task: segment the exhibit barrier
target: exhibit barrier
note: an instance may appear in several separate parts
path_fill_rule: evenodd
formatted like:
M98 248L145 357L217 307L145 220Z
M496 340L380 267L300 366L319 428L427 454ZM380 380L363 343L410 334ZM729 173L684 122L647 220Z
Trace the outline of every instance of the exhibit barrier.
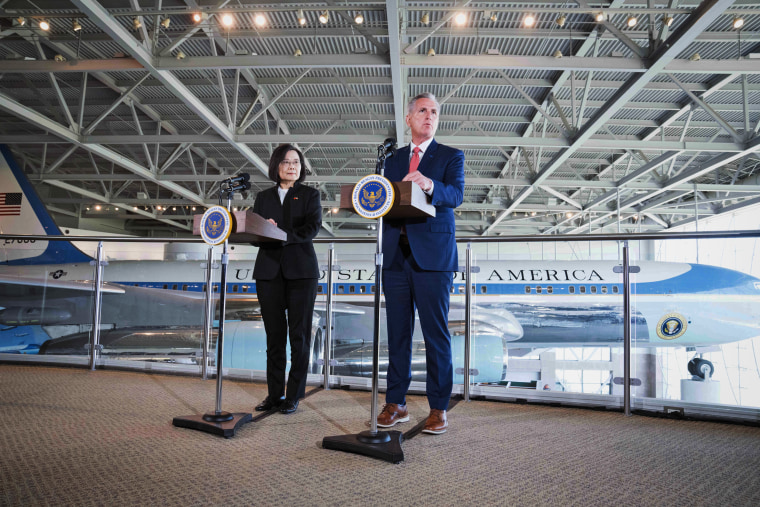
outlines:
M760 374L753 331L760 320L760 305L752 304L760 285L748 274L756 270L751 261L724 272L704 258L710 244L739 251L753 251L759 231L658 233L559 236L459 237L461 268L455 276L450 323L455 365L455 393L464 397L609 408L627 413L646 412L709 419L759 420L760 408ZM216 376L215 330L218 326L219 264L220 248L211 250L194 238L0 236L6 258L16 242L73 241L94 259L91 265L0 265L6 285L19 293L18 304L0 309L0 360L44 364L65 364L191 374L206 378ZM309 384L370 389L371 364L373 256L369 248L375 239L315 239L323 272L314 320ZM223 371L228 378L265 380L265 336L255 297L255 281L251 278L255 249L241 246L231 253ZM646 263L658 260L652 244L692 240L694 247L686 249L695 279L681 272L654 282ZM416 334L412 392L424 393L424 349ZM380 342L380 388L382 392L388 347ZM572 262L588 263L585 275L568 271ZM657 294L637 292L646 282L656 288ZM700 286L699 282L726 280L723 284ZM58 281L72 281L67 293ZM655 318L651 314L653 304L662 307ZM704 263L696 264L700 244ZM21 277L11 285L6 284L12 276Z

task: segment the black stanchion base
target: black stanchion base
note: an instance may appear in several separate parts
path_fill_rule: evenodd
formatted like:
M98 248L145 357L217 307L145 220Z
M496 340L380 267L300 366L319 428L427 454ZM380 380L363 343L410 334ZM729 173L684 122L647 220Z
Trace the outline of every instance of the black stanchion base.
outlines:
M386 461L396 464L404 460L404 456L401 446L403 439L403 434L399 431L378 432L373 435L369 430L358 434L344 435L328 437L324 438L322 444L323 448L359 454Z
M229 413L223 412L217 416L215 413L202 415L195 415L179 417L174 417L173 422L174 426L198 430L227 438L233 437L237 429L245 423L251 422L252 418L252 413ZM214 421L210 421L206 419L209 415L211 419L224 417L225 413L232 417L228 420Z

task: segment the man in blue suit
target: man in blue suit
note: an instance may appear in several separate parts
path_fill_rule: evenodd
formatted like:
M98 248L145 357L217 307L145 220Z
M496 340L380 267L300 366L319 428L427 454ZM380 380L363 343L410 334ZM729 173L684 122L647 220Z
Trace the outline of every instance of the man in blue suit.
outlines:
M449 302L454 273L458 268L458 257L455 239L455 220L453 210L462 203L464 186L464 156L462 151L436 143L434 135L438 126L440 107L434 95L425 92L409 101L406 122L411 130L412 139L410 146L399 149L397 155L387 161L385 176L392 181L413 181L428 195L436 209L436 217L385 220L383 232L383 283L386 302L389 351L386 403L377 420L379 427L390 427L410 419L405 398L411 379L412 338L417 310L425 343L427 373L426 386L430 412L422 432L433 434L444 433L448 425L446 412L452 390L453 376L451 341L448 325Z

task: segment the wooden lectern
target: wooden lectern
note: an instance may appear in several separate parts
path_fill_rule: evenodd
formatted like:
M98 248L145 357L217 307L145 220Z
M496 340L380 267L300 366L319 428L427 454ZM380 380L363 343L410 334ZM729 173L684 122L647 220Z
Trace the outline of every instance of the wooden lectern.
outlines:
M435 206L429 203L429 198L419 186L412 182L408 181L406 182L392 182L395 194L395 198L393 206L385 216L385 218L410 218L419 217L436 216ZM341 190L340 209L345 209L354 210L352 200L353 192L355 185L348 184L341 186Z
M287 233L259 215L249 210L245 211L237 211L231 213L233 220L233 228L229 238L229 242L236 243L268 242L277 241L287 241ZM203 215L195 214L193 222L193 235L200 235L200 223Z

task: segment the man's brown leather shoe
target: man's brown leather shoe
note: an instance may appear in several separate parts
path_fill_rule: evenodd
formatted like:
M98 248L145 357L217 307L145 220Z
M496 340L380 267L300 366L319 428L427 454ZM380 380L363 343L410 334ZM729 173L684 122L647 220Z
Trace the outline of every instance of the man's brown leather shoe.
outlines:
M446 410L433 409L432 408L424 426L422 433L435 434L440 434L445 432L448 426L448 423L446 414Z
M383 409L377 418L377 426L382 427L391 427L398 423L410 421L410 417L406 405L402 405L391 403L389 403L384 405Z

